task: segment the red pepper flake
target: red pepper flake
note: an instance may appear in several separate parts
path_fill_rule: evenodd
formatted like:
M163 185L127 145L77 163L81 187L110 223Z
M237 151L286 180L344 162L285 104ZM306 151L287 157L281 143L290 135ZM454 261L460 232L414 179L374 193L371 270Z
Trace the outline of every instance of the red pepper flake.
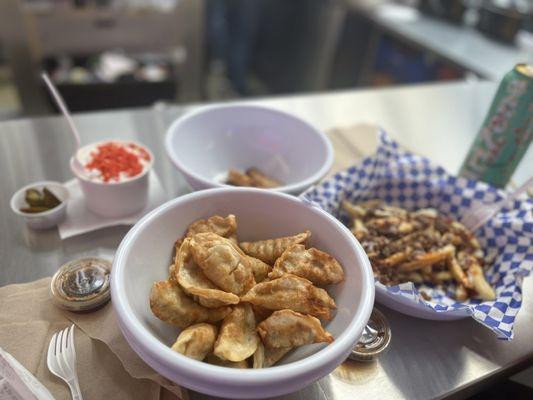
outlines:
M143 166L139 159L149 161L150 157L146 150L134 144L124 145L110 142L98 146L97 151L91 152L92 160L86 166L87 169L95 169L99 171L104 182L108 182L111 180L118 180L121 173L125 173L127 177L133 177L139 174L143 171ZM140 154L135 154L132 150Z

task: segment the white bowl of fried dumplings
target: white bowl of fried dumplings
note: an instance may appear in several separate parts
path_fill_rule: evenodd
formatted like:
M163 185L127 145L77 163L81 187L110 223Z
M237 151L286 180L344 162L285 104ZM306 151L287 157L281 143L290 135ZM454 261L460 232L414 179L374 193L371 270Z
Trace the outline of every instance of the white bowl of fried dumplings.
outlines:
M261 187L292 194L298 194L323 178L332 166L334 154L331 143L325 134L305 121L293 115L266 107L251 105L230 104L202 107L177 119L169 128L166 135L165 146L169 158L182 174L189 185L195 190L225 186L232 174L238 174L241 179L229 181L232 185Z
M112 271L112 297L121 330L131 346L144 361L162 375L184 387L211 395L230 398L266 398L294 392L327 375L347 358L368 320L374 303L374 279L369 262L361 246L347 228L324 211L287 194L253 188L220 188L196 192L170 201L145 216L128 233L117 250Z

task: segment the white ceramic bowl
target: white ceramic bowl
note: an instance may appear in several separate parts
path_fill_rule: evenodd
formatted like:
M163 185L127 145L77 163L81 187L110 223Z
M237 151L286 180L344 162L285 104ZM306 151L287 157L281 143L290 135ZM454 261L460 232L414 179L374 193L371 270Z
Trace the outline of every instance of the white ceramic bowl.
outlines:
M132 143L141 147L147 151L151 158L150 163L144 171L138 175L132 178L122 182L102 182L92 181L82 174L74 163L74 156L70 160L70 166L71 170L78 180L86 201L87 208L93 212L102 216L116 218L126 216L139 211L144 208L148 200L149 182L149 173L152 167L154 158L153 155L147 147L141 144L131 141L123 141L111 139L92 144L86 146L92 146L111 141L116 142Z
M66 216L67 205L69 194L65 186L60 183L51 181L39 181L25 186L17 191L12 197L10 203L11 208L14 213L21 216L25 219L27 225L34 229L47 229L57 226ZM25 200L25 193L27 189L34 188L40 191L45 187L50 190L61 202L61 204L54 208L40 213L33 214L21 212L19 209L28 206Z
M133 227L122 241L115 256L111 278L112 297L119 323L125 338L142 359L162 375L183 386L207 394L231 398L263 398L285 394L301 389L327 374L344 361L359 338L372 310L374 298L374 283L370 264L362 248L347 228L329 214L294 197L276 192L250 188L220 188L196 192L170 201L148 214ZM177 337L178 329L160 321L151 312L149 305L149 293L153 282L167 279L175 240L184 233L188 225L195 220L216 214L225 215L234 213L238 220L238 235L243 240L254 240L298 233L306 229L312 230L311 245L334 255L345 268L345 281L328 289L338 306L335 317L326 326L336 339L331 345L320 344L304 346L294 351L278 366L257 370L240 370L216 366L190 359L169 349Z
M225 186L228 169L246 170L251 167L257 167L265 173L285 183L285 185L274 189L285 193L298 194L324 177L331 167L334 157L333 148L326 135L298 117L279 111L264 107L248 105L222 105L203 107L176 120L169 128L166 135L166 151L171 160L184 176L189 185L195 190Z

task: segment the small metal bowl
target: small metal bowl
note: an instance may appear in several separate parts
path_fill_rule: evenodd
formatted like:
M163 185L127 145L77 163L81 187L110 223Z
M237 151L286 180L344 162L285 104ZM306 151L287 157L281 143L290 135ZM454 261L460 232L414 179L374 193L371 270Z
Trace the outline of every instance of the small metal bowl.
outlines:
M378 310L375 307L359 341L350 354L349 359L357 361L372 361L384 354L390 345L391 337L391 330L388 322L385 316Z

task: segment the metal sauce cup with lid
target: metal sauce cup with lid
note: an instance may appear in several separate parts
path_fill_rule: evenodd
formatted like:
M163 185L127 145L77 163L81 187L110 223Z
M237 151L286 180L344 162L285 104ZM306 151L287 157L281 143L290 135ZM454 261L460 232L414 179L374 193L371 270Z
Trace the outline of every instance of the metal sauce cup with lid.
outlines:
M110 281L111 263L106 260L98 258L84 258L71 261L63 265L54 275L51 282L50 291L54 304L61 308L71 311L86 311L94 309L103 305L110 299Z
M386 351L389 346L391 339L391 330L388 322L385 316L378 310L374 308L367 325L365 328L361 337L349 356L349 359L359 361L372 361L376 359Z

